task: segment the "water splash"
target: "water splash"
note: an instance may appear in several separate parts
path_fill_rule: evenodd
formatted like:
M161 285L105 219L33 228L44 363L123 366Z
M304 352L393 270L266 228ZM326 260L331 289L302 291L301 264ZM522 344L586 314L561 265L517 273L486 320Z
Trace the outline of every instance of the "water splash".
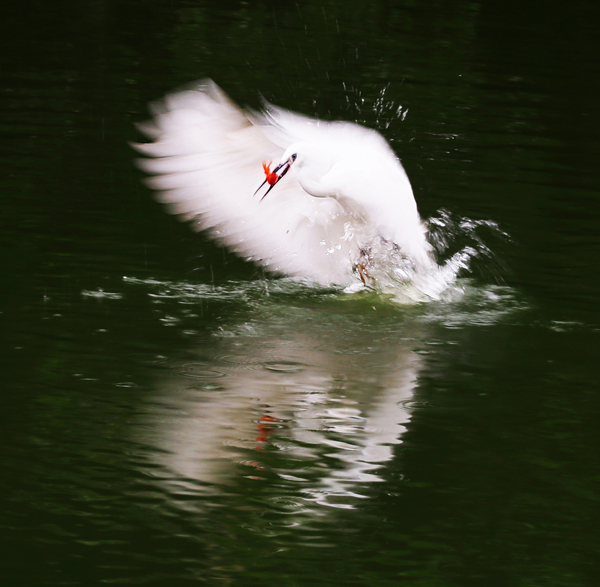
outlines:
M463 252L469 260L469 268L477 261L481 261L480 267L485 267L484 272L494 281L501 280L501 275L508 270L497 251L503 245L507 243L514 244L509 234L501 229L496 222L489 220L475 220L465 217L455 215L444 209L440 209L436 216L432 216L427 222L429 234L429 240L433 247L440 263L456 254Z
M392 125L397 122L404 122L408 113L409 109L403 105L387 96L390 87L389 83L380 89L375 97L369 96L366 97L361 90L352 86L348 86L344 83L345 100L349 113L355 118L355 122L368 125L374 115L377 128L383 131L389 130ZM365 119L365 114L368 119Z
M510 236L491 220L476 220L456 215L445 209L441 209L427 221L428 239L434 250L437 265L426 271L419 271L391 244L383 242L373 242L368 245L369 280L365 288L359 280L345 289L345 293L355 293L368 289L378 292L394 303L405 304L415 304L442 301L452 301L463 295L464 290L459 280L466 277L482 277L485 282L501 285L508 270L498 250L507 243L513 244ZM409 109L390 97L390 84L383 86L375 96L365 96L361 90L343 84L348 108L356 117L356 123L372 125L374 116L376 126L393 144L396 133L390 125L403 124ZM458 135L446 133L437 135L444 139L456 139Z
M429 238L438 262L427 269L419 269L392 243L378 238L372 241L367 248L363 248L365 272L369 275L365 285L358 282L344 289L349 295L366 289L380 294L396 304L412 304L442 301L454 301L463 295L464 289L461 279L476 276L494 284L502 284L507 270L502 259L488 243L499 239L504 242L510 242L510 237L495 222L455 216L445 210L440 210L437 215L428 220Z

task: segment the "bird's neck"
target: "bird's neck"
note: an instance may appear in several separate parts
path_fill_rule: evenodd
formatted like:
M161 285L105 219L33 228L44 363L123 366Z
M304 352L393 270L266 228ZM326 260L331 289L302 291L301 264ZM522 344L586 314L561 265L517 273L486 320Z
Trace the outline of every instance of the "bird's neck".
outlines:
M302 188L311 196L320 198L327 197L334 197L337 195L331 191L327 185L315 178L314 174L303 173L301 172L298 176L298 180Z
M330 152L321 149L316 145L301 143L297 147L300 153L299 159L296 163L297 175L298 180L302 188L311 196L320 198L327 197L336 197L338 191L328 180L328 175L334 165L334 161Z

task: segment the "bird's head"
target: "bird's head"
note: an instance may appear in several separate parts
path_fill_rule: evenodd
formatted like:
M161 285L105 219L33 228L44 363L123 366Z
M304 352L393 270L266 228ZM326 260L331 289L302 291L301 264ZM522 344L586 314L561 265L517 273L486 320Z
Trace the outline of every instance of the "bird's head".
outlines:
M268 163L264 160L263 165L263 170L265 174L265 179L256 191L255 194L267 183L269 184L269 188L262 197L261 202L269 192L283 177L288 171L297 158L297 154L291 146L283 155L279 164L272 170L270 168L272 162Z

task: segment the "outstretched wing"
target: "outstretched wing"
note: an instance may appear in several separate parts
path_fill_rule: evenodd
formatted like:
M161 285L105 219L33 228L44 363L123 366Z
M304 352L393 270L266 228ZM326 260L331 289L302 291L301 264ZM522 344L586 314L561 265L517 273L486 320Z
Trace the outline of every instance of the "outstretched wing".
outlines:
M146 158L139 160L140 167L151 175L146 183L158 192L157 199L166 205L169 211L192 223L196 230L208 230L210 235L243 257L280 274L303 277L322 284L347 283L352 279L352 243L347 234L352 220L336 201L330 198L319 199L309 196L300 186L291 173L261 202L261 193L253 196L256 189L264 180L262 161L279 161L286 147L297 140L296 127L310 127L315 121L274 109L275 114L253 115L242 112L212 81L206 80L193 89L186 90L167 96L163 101L152 106L153 119L138 128L154 142L133 145Z

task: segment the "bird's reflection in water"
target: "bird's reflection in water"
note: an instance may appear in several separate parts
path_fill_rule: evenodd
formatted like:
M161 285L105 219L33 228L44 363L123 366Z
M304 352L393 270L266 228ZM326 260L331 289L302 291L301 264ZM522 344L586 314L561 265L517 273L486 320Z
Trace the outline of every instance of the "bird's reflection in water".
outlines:
M421 357L415 352L423 326L394 310L363 306L359 309L335 305L331 308L274 304L259 309L250 320L197 341L197 348L191 348L185 359L164 361L155 391L143 407L143 423L135 429L162 471L161 482L170 486L170 490L197 495L230 492L236 485L253 480L269 485L272 499L282 498L300 508L326 506L350 508L367 495L370 484L381 479L382 466L392 458L410 417L408 405L415 388Z

